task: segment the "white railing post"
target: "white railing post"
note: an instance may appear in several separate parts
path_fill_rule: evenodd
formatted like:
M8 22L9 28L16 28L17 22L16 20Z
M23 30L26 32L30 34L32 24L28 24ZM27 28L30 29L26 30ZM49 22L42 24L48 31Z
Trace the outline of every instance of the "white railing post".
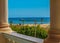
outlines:
M51 21L50 26L49 34L48 38L43 42L46 43L60 43L60 0L50 0L51 5L50 8Z

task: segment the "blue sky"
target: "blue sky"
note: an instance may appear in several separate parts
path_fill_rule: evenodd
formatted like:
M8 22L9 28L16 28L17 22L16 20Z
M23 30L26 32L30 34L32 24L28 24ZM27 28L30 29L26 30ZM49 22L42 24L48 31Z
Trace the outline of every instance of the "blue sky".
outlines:
M50 0L8 0L8 7L9 13L9 17L49 17L50 15Z

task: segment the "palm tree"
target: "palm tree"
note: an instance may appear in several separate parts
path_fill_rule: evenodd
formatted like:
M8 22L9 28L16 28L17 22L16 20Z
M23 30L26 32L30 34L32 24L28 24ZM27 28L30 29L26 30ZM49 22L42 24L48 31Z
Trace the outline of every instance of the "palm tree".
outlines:
M41 18L40 22L41 22L42 25L44 21L44 18Z
M37 22L35 19L34 21L35 27L37 23Z
M36 36L36 27L37 21L35 19L34 21L35 27L34 25L35 29L35 38Z
M10 21L10 26L12 26L13 21Z
M22 19L22 26L24 26L24 19Z
M26 31L24 27L24 22L25 20L24 19L20 20L22 21L22 28L24 29L24 33L25 35L25 31Z

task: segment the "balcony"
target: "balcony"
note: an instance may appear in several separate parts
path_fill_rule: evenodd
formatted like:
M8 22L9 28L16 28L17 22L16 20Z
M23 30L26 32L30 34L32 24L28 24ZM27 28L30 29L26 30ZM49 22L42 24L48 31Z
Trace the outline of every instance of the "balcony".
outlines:
M32 37L20 34L17 33L11 30L10 26L9 28L8 19L8 4L7 6L8 2L7 4L8 0L0 0L0 43L60 43L60 0L50 0L51 3L50 10L51 15L50 13L51 17L50 29L48 34L48 38L46 39L45 40Z

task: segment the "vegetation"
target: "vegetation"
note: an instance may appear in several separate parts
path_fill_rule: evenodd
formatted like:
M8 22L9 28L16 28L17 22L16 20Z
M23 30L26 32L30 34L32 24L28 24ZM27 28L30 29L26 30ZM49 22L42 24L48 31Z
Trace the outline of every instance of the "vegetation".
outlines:
M45 28L41 27L40 25L34 26L30 26L28 25L24 26L24 29L22 25L10 25L12 29L13 30L17 32L18 33L26 35L35 37L45 39L48 35L47 34L47 30L46 32ZM36 30L35 31L35 29L36 29Z

